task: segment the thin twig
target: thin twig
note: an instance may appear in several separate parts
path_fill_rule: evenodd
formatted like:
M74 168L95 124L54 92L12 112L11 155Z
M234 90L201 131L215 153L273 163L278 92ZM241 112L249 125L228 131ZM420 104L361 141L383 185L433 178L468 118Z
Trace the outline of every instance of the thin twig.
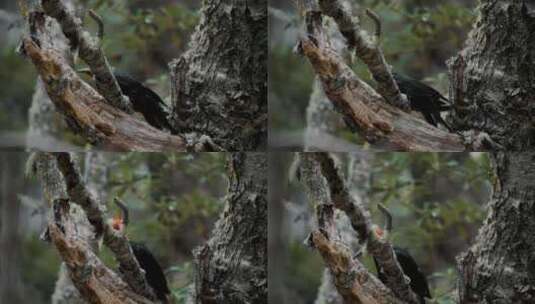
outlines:
M385 236L389 236L392 229L392 216L388 209L382 204L380 203L378 203L378 209L381 211L385 218L385 224L384 228L385 232Z
M98 32L97 36L101 44L104 36L104 24L101 17L95 12L91 9L90 8L88 12L90 16L97 24L98 26Z
M365 11L368 17L374 21L375 25L374 40L376 47L379 46L382 33L382 25L379 16L374 12L370 9L367 8Z

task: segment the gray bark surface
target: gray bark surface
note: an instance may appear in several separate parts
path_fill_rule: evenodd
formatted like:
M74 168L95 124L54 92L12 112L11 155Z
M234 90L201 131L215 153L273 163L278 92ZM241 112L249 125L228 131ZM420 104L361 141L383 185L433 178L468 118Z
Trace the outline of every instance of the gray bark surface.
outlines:
M64 179L57 166L56 160L52 155L44 153L37 153L32 155L28 161L32 171L41 182L45 204L49 204L56 199L68 197ZM58 278L51 302L55 304L71 303L86 303L80 295L69 276L69 273L63 262L59 271ZM79 237L83 239L86 243L91 245L93 250L97 252L99 240L94 238L94 232L83 210L77 205L73 204L71 208L71 215L75 221ZM89 183L97 190L102 190L100 183L105 180L106 170L103 166L106 158L102 155L98 156L91 154L86 154L86 165L92 168L91 173L87 175Z
M535 178L535 153L531 152L527 153L500 153L493 155L493 160L495 177L494 184L494 192L488 206L489 214L474 243L470 249L459 258L460 276L459 293L461 304L476 303L484 304L521 303L535 303L535 236L533 232L535 228L535 188L533 187Z
M43 153L37 153L32 155L28 161L28 166L31 167L31 170L41 182L43 193L44 203L50 206L50 202L56 199L66 197L66 190L63 178L56 165L55 159L50 155ZM86 303L81 296L69 277L69 274L63 262L58 275L54 292L51 298L51 303L56 304L65 304L69 303L80 304Z
M174 123L180 132L203 134L210 136L215 143L230 151L248 151L265 149L267 144L267 0L240 1L220 0L205 0L201 13L201 20L185 54L171 63L173 114Z
M453 118L454 128L460 130L473 130L487 133L492 140L507 150L532 150L535 146L535 125L533 125L535 86L535 6L531 0L482 0L479 5L479 17L467 40L465 48L454 58L450 59L450 95L455 105Z
M37 139L42 137L49 138L62 138L62 134L68 129L63 116L57 111L55 106L49 98L44 84L39 76L36 83L35 91L32 100L31 106L28 112L29 126L27 137L27 145L32 147L32 142ZM42 43L48 46L53 47L59 52L61 52L62 56L72 62L73 56L66 38L63 34L60 25L54 20L50 20L43 26L47 30L39 33L45 39L41 39ZM67 7L72 7L73 3L69 0L64 2Z
M263 153L237 153L229 156L229 186L224 209L222 215L215 225L210 239L207 244L195 250L195 303L267 303L267 195L267 155Z

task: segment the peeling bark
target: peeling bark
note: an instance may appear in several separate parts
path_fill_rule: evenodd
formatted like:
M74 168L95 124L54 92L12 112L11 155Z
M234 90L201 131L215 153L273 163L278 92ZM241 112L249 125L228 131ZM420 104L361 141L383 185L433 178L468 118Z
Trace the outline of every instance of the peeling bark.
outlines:
M108 268L100 261L91 248L87 248L87 243L78 238L77 225L71 216L70 209L71 205L68 199L58 199L53 202L53 214L50 218L48 226L50 237L57 249L68 269L69 275L72 281L78 290L89 303L101 304L128 303L132 304L139 303L150 304L152 302L133 292L127 284L115 273Z
M492 156L495 176L494 185L494 192L488 206L489 214L474 243L470 249L459 258L460 275L459 294L461 304L477 303L481 304L524 303L535 303L535 236L533 232L535 228L535 191L533 184L535 177L535 153L531 152L524 153L497 153Z
M23 41L23 48L25 52L32 60L36 66L41 77L44 82L49 96L58 110L65 115L72 128L94 144L99 144L106 148L116 150L158 151L167 150L175 150L182 151L187 149L187 143L183 138L168 134L153 127L139 119L107 104L104 98L85 82L81 80L68 63L52 49L44 49L28 38ZM47 18L43 16L38 17L36 12L36 23L45 23Z
M66 190L63 178L57 167L55 160L49 154L43 153L35 153L30 156L27 165L31 173L36 176L41 183L45 203L50 206L52 201L66 197ZM54 292L51 298L52 304L83 303L87 303L81 296L71 280L67 268L63 262L58 275ZM90 244L96 245L93 241L93 232L87 219L80 208L71 208L73 219L75 219L78 230L79 238Z
M65 120L61 114L57 111L55 106L48 96L45 85L39 76L37 80L31 106L28 112L29 128L27 135L27 147L33 147L33 143L36 139L49 138L62 138L64 133L68 130ZM46 46L52 47L57 51L69 62L73 62L73 56L70 50L68 42L66 38L63 34L59 25L56 20L50 19L40 28L33 28L34 34L40 38L42 48ZM73 10L73 1L63 1L64 5ZM48 150L54 150L51 146Z
M344 116L344 120L353 132L358 132L364 139L378 147L385 149L409 151L460 151L465 150L463 139L458 135L449 133L433 126L415 116L389 104L383 97L367 84L357 77L338 52L331 45L330 39L324 31L321 12L311 9L306 12L307 37L300 38L299 49L309 60L316 74L320 79L325 93L338 111Z
M308 239L309 244L320 252L335 285L337 290L346 303L404 303L403 299L409 303L417 303L416 298L405 281L402 271L393 254L390 244L376 239L373 234L366 232L370 230L369 217L364 210L349 197L347 192L333 164L332 158L323 153L301 153L301 179L307 190L307 197L315 205L318 229L312 231ZM367 241L367 249L376 259L380 259L382 267L388 267L390 279L387 287L368 271L358 259L353 258L354 252L338 238L334 215L336 209L341 209L348 217L354 230L361 236L360 241Z
M118 303L117 301L129 303L150 303L150 299L155 298L135 258L125 235L119 232L114 231L105 220L104 208L102 202L96 198L86 186L75 161L69 153L37 153L30 158L29 163L30 168L40 179L43 187L45 200L53 206L53 214L49 217L48 230L50 237L64 261L53 297L53 303L68 303L72 302L81 303L88 301L92 303ZM101 238L115 255L122 271L120 276L101 263L95 253L99 251L99 246Z
M226 150L235 151L265 150L267 142L267 0L246 1L242 0L204 0L201 15L201 20L193 37L188 50L184 55L170 64L172 80L173 119L180 132L206 134Z
M237 153L230 156L229 165L229 185L223 213L213 229L212 236L207 244L195 250L195 303L267 303L267 195L267 155L263 153Z

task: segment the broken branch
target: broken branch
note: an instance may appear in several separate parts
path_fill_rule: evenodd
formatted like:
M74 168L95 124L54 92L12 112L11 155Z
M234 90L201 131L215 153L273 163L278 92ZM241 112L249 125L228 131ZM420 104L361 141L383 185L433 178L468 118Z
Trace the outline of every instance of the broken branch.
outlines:
M100 46L100 40L97 44L88 32L84 30L81 24L81 20L74 15L60 0L43 0L41 1L44 12L58 21L65 35L70 40L72 50L78 48L80 58L82 58L90 68L95 77L97 90L105 99L111 105L128 113L133 113L132 107L127 97L123 96L120 88L111 70L111 68ZM96 14L90 12L91 17L95 19L99 25L99 36L103 34L103 23Z

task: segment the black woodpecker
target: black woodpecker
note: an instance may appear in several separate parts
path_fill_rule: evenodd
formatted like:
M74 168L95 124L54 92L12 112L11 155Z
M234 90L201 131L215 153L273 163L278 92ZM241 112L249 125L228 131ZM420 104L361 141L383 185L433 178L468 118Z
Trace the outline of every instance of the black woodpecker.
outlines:
M140 113L149 124L158 129L172 131L173 129L170 124L168 118L167 106L159 96L153 91L140 82L125 74L116 72L114 75L123 94L127 96L132 104L134 111ZM79 72L91 75L90 71L88 69L84 69Z
M424 274L422 273L414 259L407 250L399 247L394 246L393 250L396 256L396 258L402 269L405 276L409 277L410 281L410 286L412 290L418 297L421 304L425 304L425 298L431 298L427 280ZM385 283L386 279L385 275L379 267L376 259L374 257L374 261L377 271L378 277L381 282Z
M440 113L451 109L451 105L447 99L437 91L429 86L412 78L394 72L392 74L401 92L406 95L410 103L411 109L422 113L428 123L432 124L433 126L437 126L439 123L445 126L448 130L452 130L450 126L442 119Z
M170 293L165 275L160 265L152 253L144 244L136 242L130 241L130 246L132 249L134 255L140 266L145 272L145 277L148 284L153 290L159 301L165 304L170 303L168 298ZM129 221L128 210L125 205L118 200L114 200L117 205L122 211L122 215L116 216L112 219L112 226L114 229L122 231L127 226Z
M158 299L163 303L168 303L168 295L171 293L168 287L166 278L161 267L155 258L150 251L144 244L131 241L130 244L134 254L139 263L141 268L146 272L145 276L148 283L153 289Z
M413 292L418 296L420 304L425 304L425 298L431 298L427 280L425 275L421 271L419 267L414 259L407 250L394 245L393 250L397 260L405 276L410 279L410 286ZM377 225L373 225L373 233L380 239L387 239L392 229L392 217L389 211L382 204L378 204L378 208L382 212L386 219L384 230ZM386 282L386 277L374 256L374 261L377 272L377 275L380 281L384 283Z

